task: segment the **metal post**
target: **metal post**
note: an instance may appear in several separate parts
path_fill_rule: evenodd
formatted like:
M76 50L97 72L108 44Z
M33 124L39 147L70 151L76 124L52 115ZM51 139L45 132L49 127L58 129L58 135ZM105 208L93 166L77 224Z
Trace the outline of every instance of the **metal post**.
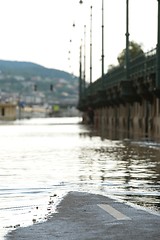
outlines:
M104 73L104 0L102 0L102 89L103 87Z
M126 54L125 59L126 57L125 61L126 67L126 79L128 82L129 78L129 0L126 0Z
M84 68L83 77L83 81L82 78L82 38L81 40L80 55L80 90L79 88L80 92L80 96L81 98L85 96L85 91L86 85L85 87L86 82L85 84L86 72L86 48L85 50L86 46L86 42L85 44L86 38L86 26L84 26ZM79 2L79 4L83 4L83 1L81 0Z
M92 5L90 8L91 13L90 14L90 86L92 83Z
M125 56L126 60L125 58L126 62L125 60L126 68L126 81L129 81L129 0L126 0L126 54ZM128 116L127 123L128 137L129 139L130 129L130 116L131 114L130 103L128 103Z
M84 83L84 92L85 90L86 85L85 87L86 84L86 25L84 25L84 73L83 77Z
M82 45L80 45L80 50L79 65L79 103L81 101L82 97Z
M157 57L157 62L156 77L156 86L157 90L160 89L160 0L158 0L158 22L157 37L157 51L156 49L157 53L156 51Z

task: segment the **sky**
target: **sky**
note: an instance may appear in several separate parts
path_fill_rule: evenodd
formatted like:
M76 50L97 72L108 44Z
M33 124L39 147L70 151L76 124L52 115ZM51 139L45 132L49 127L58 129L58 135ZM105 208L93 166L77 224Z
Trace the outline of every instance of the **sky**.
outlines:
M89 81L90 63L90 36L92 32L92 67L93 81L101 76L102 37L102 0L83 0L83 4L79 4L79 0L0 0L0 60L6 60L27 61L36 63L48 68L52 68L70 72L77 76L79 75L79 65L80 45L82 45L82 65L86 72L86 80ZM104 19L104 71L107 72L108 66L112 64L117 66L117 56L125 47L126 19L126 0L104 0L104 9L103 13ZM142 45L142 49L146 52L156 47L157 39L157 24L158 0L129 0L129 39L134 41ZM91 5L92 7L92 19L91 16ZM92 21L92 28L89 26Z

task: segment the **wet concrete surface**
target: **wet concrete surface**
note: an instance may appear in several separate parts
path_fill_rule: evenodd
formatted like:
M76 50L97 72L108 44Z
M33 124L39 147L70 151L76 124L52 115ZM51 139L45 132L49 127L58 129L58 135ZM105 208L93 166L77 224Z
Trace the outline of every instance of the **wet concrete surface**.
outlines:
M101 195L97 195L83 192L69 192L64 198L57 208L57 213L53 214L47 222L32 225L31 227L19 228L9 233L6 237L7 240L32 240L30 239L39 240L52 240L56 239L71 240L131 240L145 240L149 239L156 240L160 240L160 214L156 213L152 213L138 207L133 207L123 203Z

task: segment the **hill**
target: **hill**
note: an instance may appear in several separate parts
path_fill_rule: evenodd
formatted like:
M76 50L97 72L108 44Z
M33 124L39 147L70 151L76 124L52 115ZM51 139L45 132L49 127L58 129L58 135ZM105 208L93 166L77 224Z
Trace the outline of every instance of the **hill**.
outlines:
M0 70L3 74L16 75L21 75L25 77L37 76L55 78L63 78L67 80L68 80L71 78L71 74L67 73L67 72L55 69L52 69L46 68L42 66L31 62L27 62L11 61L0 60Z
M64 102L62 103L72 102L76 104L78 99L78 78L67 72L55 69L50 69L34 63L30 62L8 61L0 60L0 82L1 100L5 98L12 97L16 97L21 96L25 102L32 102L41 103L48 102L52 103L57 102Z

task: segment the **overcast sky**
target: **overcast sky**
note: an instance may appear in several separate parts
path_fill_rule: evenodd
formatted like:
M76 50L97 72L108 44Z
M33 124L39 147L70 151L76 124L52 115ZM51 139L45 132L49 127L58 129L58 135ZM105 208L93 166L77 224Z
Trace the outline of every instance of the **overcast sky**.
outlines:
M86 66L87 80L89 80L90 56L89 50L90 48L90 6L93 6L92 12L92 16L93 72L93 80L97 79L101 74L101 40L102 11L101 0L83 0L83 4L79 4L79 0L0 0L0 59L6 60L30 61L49 68L53 68L63 70L78 75L79 73L79 48L82 41L84 47L84 25L86 25ZM126 0L104 0L104 31L105 73L109 64L117 64L117 56L125 47L126 19ZM157 39L157 18L158 0L129 0L129 27L130 39L142 44L144 52L156 47ZM74 22L75 27L72 26Z

